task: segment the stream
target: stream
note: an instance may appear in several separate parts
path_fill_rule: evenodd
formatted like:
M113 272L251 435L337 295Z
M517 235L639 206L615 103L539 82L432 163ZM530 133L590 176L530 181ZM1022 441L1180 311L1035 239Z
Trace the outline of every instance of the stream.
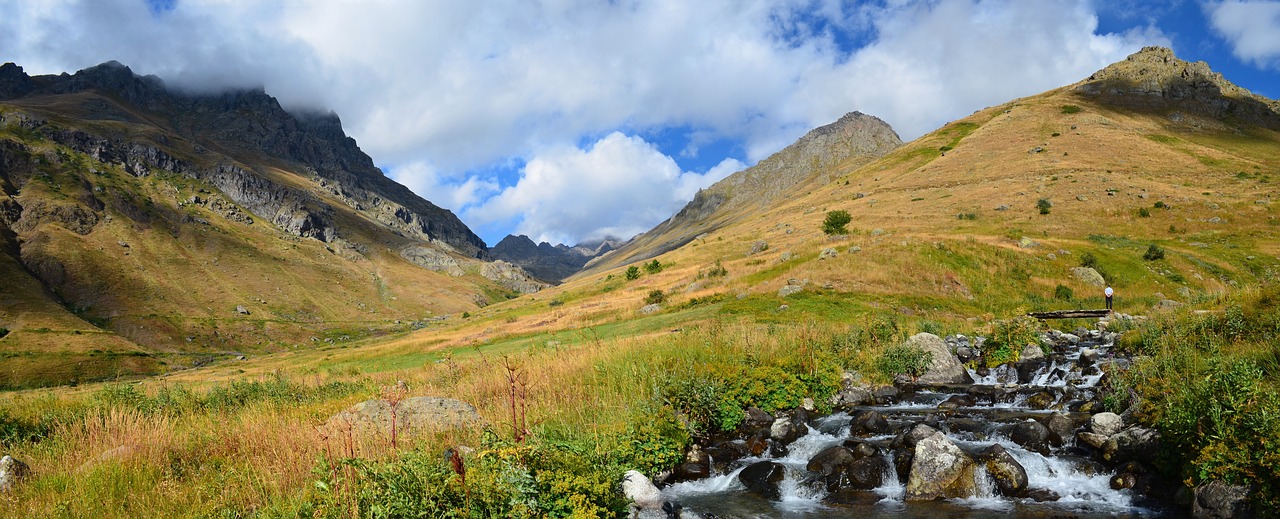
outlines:
M876 394L875 401L843 406L840 411L823 417L798 417L804 432L791 442L779 441L776 434L753 456L750 437L728 440L706 447L710 476L667 484L661 491L663 500L678 505L680 517L758 518L911 517L1151 517L1169 514L1168 502L1134 492L1155 485L1135 455L1126 458L1086 444L1076 436L1090 431L1091 417L1102 408L1098 386L1108 369L1128 361L1110 356L1116 333L1081 329L1072 334L1053 331L1043 335L1055 351L1046 357L979 371L967 370L974 383L926 386L904 383ZM913 442L936 432L977 461L964 476L962 495L938 499L905 499L910 471ZM1002 448L1025 472L1025 488L1003 491L982 460ZM858 461L873 472L859 487L840 472L823 474L820 461L834 454L851 460L847 453L875 459ZM946 338L952 351L969 344L963 335ZM765 483L756 483L757 474L771 469L780 473ZM1125 470L1139 475L1123 485L1112 481Z

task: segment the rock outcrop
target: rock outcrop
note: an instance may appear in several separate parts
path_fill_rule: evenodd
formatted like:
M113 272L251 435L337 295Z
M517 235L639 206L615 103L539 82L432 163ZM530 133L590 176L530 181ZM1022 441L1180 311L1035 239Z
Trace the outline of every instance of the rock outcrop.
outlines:
M557 283L577 272L590 260L611 251L619 244L620 240L609 238L600 241L586 242L570 247L562 244L554 246L546 242L536 244L526 235L509 235L488 251L492 259L505 261L521 267L531 275L549 283Z

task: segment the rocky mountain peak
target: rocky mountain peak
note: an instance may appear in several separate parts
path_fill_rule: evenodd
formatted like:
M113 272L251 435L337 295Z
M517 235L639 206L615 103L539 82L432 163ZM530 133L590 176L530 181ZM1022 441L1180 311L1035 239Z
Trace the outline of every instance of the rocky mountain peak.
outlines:
M1280 103L1254 94L1230 82L1202 61L1188 62L1177 58L1171 49L1163 47L1146 47L1122 61L1109 65L1075 86L1076 91L1084 95L1093 96L1106 103L1130 108L1164 110L1172 109L1205 115L1216 118L1234 117L1249 123L1280 129Z

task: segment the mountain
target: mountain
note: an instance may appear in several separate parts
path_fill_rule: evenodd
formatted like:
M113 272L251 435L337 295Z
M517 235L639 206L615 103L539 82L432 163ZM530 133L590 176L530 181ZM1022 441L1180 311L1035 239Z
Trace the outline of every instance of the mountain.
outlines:
M850 112L833 123L814 129L794 143L748 169L735 173L697 193L692 201L676 214L653 229L634 238L610 253L588 263L586 271L593 272L649 259L687 244L700 236L735 222L751 218L760 210L787 199L808 186L825 184L836 176L855 169L898 148L903 142L889 125L878 118L857 112Z
M12 62L0 67L0 285L0 327L10 331L0 344L6 355L0 386L87 380L117 373L156 372L249 352L267 352L425 325L427 318L468 310L547 286L508 262L489 262L485 243L453 215L386 177L345 133L333 113L289 113L261 89L201 95L173 91L156 77L138 77L126 66L111 61L73 74L30 76Z
M539 279L551 283L557 283L577 272L590 260L611 251L620 244L621 240L610 238L578 244L571 247L563 244L552 245L546 242L535 243L525 235L509 235L488 251L491 258L515 264Z

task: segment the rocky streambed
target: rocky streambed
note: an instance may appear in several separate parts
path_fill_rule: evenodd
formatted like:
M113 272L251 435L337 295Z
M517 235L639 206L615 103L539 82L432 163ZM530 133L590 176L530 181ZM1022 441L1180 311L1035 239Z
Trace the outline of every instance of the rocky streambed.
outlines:
M804 407L777 416L750 409L746 423L733 436L705 439L689 451L686 461L664 480L660 493L647 500L655 515L677 517L986 517L990 516L1087 517L1179 515L1190 510L1191 497L1178 482L1162 481L1153 468L1159 437L1155 431L1139 426L1122 414L1103 412L1101 384L1107 372L1122 368L1128 361L1111 353L1117 334L1105 331L1105 320L1097 328L1042 334L1053 353L1046 355L1029 347L1021 361L983 370L966 369L960 362L980 355L983 340L920 334L910 339L935 354L929 372L916 380L900 380L893 387L865 387L849 376L832 415L819 416Z

